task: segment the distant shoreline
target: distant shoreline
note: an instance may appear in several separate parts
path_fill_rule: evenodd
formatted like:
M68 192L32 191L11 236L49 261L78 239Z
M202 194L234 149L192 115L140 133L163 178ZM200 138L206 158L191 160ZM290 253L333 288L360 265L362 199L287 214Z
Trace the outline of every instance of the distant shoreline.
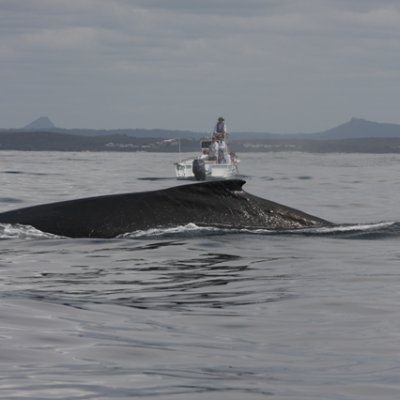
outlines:
M46 129L0 129L0 150L31 151L69 151L118 152L199 152L201 139L209 138L211 134L203 132L181 131L157 129L123 129L109 130L87 129L65 129L53 127ZM238 153L253 152L293 152L326 153L400 153L400 124L378 123L361 119L352 118L350 121L328 130L319 133L309 134L280 134L243 132L231 133L229 137L230 149Z
M18 132L8 133L0 132L0 151L40 151L81 152L87 151L94 152L138 152L179 153L191 153L200 151L200 139L181 139L175 142L166 141L162 138L139 138L121 135L97 136L87 136L71 135L48 132ZM319 153L371 153L375 154L388 153L400 153L400 138L368 138L331 140L311 139L289 139L230 140L230 150L238 153L271 152L296 152Z

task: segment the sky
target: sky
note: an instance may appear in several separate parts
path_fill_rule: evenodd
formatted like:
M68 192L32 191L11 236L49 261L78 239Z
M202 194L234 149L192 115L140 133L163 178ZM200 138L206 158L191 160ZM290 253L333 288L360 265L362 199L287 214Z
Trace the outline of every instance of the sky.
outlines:
M353 117L379 122L400 123L400 0L0 0L0 128L20 128L41 116L48 116L56 126L64 128L116 129L121 128L173 129L209 132L219 116L224 116L230 131L289 133L322 131L348 121Z

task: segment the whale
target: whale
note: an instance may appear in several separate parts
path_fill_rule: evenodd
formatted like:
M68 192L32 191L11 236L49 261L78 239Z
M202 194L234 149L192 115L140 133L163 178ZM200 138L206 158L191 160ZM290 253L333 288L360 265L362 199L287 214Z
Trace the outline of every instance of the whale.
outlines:
M160 190L106 195L69 200L27 207L0 213L0 223L28 225L46 233L73 238L112 238L135 231L144 231L155 228L169 228L193 223L201 227L205 226L238 229L264 229L276 231L329 226L334 224L323 219L251 194L243 190L244 180L233 179L222 181L209 181L172 187Z

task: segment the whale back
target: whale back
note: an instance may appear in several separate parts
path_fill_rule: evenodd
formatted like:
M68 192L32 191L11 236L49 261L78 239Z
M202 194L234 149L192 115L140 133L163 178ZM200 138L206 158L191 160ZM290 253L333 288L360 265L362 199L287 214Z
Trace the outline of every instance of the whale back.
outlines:
M65 201L29 207L0 214L0 222L30 225L42 231L69 237L99 237L108 238L132 231L176 226L191 223L201 226L215 226L231 228L260 228L276 230L291 229L327 225L329 222L302 212L247 193L242 188L244 180L227 180L184 185L156 191L141 192L109 195Z

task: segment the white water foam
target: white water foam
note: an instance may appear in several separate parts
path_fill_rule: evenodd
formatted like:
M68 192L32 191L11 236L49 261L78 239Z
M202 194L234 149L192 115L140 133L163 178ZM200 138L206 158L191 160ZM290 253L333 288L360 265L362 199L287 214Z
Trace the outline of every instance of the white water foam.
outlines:
M328 235L344 233L359 232L372 232L393 227L397 222L380 222L378 223L359 224L347 225L340 225L329 227L308 228L289 230L280 230L241 228L234 228L203 226L199 226L193 223L167 228L154 228L146 230L141 230L125 233L117 236L117 238L129 238L133 239L140 238L157 238L167 236L191 236L227 234L253 234L260 235L283 234L299 234ZM0 239L46 239L61 238L59 236L43 232L31 226L18 224L0 224Z
M340 225L329 227L309 228L301 229L301 232L307 233L326 234L338 233L355 232L365 232L378 230L388 228L396 224L396 222L380 222L378 223L357 224L349 225ZM295 231L289 231L293 233L299 232L294 230Z
M39 239L58 238L59 236L43 232L33 227L28 225L16 224L0 224L0 239Z
M157 237L167 235L193 234L205 234L220 233L226 231L219 228L213 227L201 227L193 223L187 224L169 228L154 228L146 230L141 230L125 233L117 237L122 238L128 238Z
M276 230L264 229L213 227L207 227L199 226L193 223L170 228L161 228L136 231L123 234L117 237L124 238L142 238L146 237L153 238L174 235L192 235L231 234L251 234L262 235L285 234L297 234L328 235L344 233L359 232L372 232L389 228L395 225L397 222L381 222L377 223L356 224L348 225L340 225L329 227L308 228L289 230Z

